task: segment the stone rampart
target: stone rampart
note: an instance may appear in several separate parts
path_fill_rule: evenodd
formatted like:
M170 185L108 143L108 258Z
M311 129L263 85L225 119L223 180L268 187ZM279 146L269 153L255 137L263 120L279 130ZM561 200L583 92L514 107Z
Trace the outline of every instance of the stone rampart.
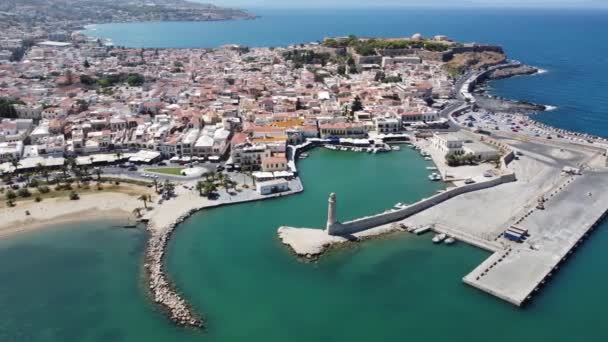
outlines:
M459 195L470 192L490 188L501 184L516 181L515 173L508 173L487 181L460 186L435 195L431 197L417 202L402 209L390 211L372 216L365 217L342 223L336 224L328 233L331 235L349 235L382 225L404 219Z

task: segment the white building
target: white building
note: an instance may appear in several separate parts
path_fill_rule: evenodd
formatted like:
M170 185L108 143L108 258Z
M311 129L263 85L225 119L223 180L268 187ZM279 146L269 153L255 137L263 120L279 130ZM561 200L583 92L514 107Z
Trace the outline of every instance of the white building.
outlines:
M271 180L261 182L257 181L256 186L257 192L262 195L267 195L277 193L284 192L289 190L289 184L286 180L282 179Z
M39 120L41 118L43 109L42 105L21 105L17 104L13 106L17 115L18 118L29 119Z
M456 152L461 152L463 147L464 139L459 135L451 133L435 133L431 139L431 143L434 148L445 153Z
M14 141L12 142L0 142L0 162L6 162L12 159L20 159L23 151L23 143L20 141Z
M374 118L374 128L376 132L381 133L396 133L401 131L402 123L400 119L394 118Z

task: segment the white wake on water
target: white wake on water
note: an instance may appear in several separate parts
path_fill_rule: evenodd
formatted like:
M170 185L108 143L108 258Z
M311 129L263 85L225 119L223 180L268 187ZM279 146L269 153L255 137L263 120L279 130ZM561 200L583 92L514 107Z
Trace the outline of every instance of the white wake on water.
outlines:
M545 111L553 111L557 109L559 107L555 106L545 105Z

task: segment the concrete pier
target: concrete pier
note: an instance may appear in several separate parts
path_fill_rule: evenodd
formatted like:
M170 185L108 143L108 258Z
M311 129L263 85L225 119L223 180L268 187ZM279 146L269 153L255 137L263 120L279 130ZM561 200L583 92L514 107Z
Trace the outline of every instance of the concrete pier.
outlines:
M526 302L548 279L580 244L591 230L605 218L608 208L608 172L591 171L582 176L572 178L553 191L547 196L548 200L545 204L546 210L535 210L525 215L518 225L529 230L530 236L525 243L510 243L507 248L496 252L470 273L462 279L465 283L519 306Z

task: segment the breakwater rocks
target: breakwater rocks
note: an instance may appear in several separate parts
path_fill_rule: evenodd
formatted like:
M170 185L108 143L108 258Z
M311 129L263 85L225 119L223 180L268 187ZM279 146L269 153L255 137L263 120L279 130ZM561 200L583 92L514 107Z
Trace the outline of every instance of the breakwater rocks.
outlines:
M492 72L486 77L491 80L495 80L507 78L516 76L531 75L538 73L539 71L538 69L530 66L524 65L517 66L506 68L497 69Z
M548 108L543 105L522 101L518 101L510 100L495 96L491 96L484 93L474 93L475 100L475 104L479 107L492 112L513 113L521 113L530 114L544 111Z
M174 286L167 278L164 271L164 257L167 244L176 227L197 210L192 210L179 217L172 223L163 229L159 230L152 229L149 224L148 229L151 235L148 241L147 247L145 268L147 271L149 287L153 300L165 310L169 318L177 325L198 328L203 328L203 321L193 311L185 299L180 296L176 291Z

